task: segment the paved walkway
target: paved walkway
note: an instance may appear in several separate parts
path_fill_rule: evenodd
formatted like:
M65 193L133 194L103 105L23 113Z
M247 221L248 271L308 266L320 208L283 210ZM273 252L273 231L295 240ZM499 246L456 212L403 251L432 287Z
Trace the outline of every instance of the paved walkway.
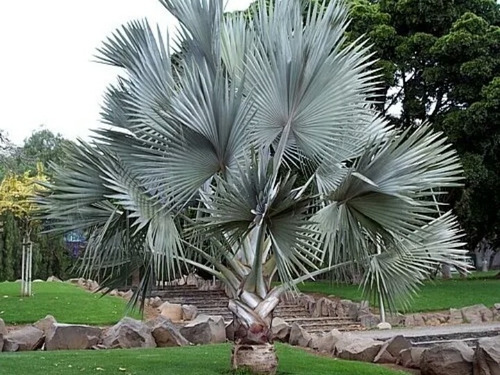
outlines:
M497 331L500 336L500 322L494 322L496 323L472 324L451 325L435 326L431 327L427 326L423 327L407 328L397 328L390 330L380 330L374 329L374 330L351 332L352 335L361 336L376 339L385 340L398 335L402 335L408 338L414 337L427 336L446 335L458 333L469 333L491 331Z

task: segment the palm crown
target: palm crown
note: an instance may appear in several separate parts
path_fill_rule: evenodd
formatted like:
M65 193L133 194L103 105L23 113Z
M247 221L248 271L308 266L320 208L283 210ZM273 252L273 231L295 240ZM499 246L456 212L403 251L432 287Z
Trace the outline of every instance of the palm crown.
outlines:
M46 215L61 232L76 228L86 229L89 239L84 259L85 271L104 271L110 285L139 267L142 271L142 291L159 279L172 278L187 265L197 267L223 280L232 296L230 307L247 325L267 325L280 294L287 287L325 272L354 263L363 268L366 294L380 293L391 308L399 297L409 295L435 266L442 262L463 266L460 233L453 215L444 212L439 200L445 187L456 186L461 170L456 153L428 125L411 132L394 131L370 107L370 98L377 85L368 48L362 43L347 46L344 35L348 20L348 8L342 0L313 5L304 17L300 0L278 0L267 6L263 0L250 16L223 13L223 0L160 0L163 5L181 22L173 57L166 37L143 21L129 23L107 40L99 51L101 61L124 69L119 81L107 91L102 116L108 127L97 131L93 141L68 148L66 168L55 166L54 179L40 201ZM274 287L271 283L276 273L283 285Z

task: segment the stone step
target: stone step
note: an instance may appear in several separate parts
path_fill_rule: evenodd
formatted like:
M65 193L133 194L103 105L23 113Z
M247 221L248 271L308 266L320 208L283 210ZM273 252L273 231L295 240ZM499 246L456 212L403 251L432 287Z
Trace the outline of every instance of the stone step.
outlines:
M309 329L318 330L329 331L333 329L337 329L340 327L352 326L357 325L356 322L340 322L336 323L309 323L299 324L302 328L307 330Z
M227 296L224 294L219 292L215 292L193 293L177 293L172 292L168 293L156 293L155 297L157 296L163 299L176 298L199 298L208 299L212 298L227 299Z
M294 318L286 319L288 323L289 322L295 322L299 323L300 322L306 323L310 322L311 323L317 322L321 323L326 322L352 322L352 319L339 317L305 317L307 318L297 317L299 318Z
M193 299L189 299L173 298L171 299L162 299L162 301L167 301L170 303L186 304L199 305L223 306L228 306L228 300L207 300Z
M326 333L332 330L332 329L336 329L341 332L348 332L359 331L363 329L363 327L358 324L353 324L355 325L346 325L339 327L331 327L325 328L321 327L317 328L315 327L303 328L309 333Z

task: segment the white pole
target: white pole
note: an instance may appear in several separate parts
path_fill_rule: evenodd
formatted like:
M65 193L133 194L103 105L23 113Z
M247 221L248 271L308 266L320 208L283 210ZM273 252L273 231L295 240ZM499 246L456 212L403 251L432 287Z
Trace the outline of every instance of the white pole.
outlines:
M24 292L25 274L25 244L23 240L22 249L22 265L21 284L21 296L24 296Z
M380 308L381 322L383 323L387 322L386 321L385 309L383 299L379 289L379 302ZM380 255L381 253L381 249L380 244L377 244L377 254Z
M32 268L33 264L32 257L33 259L32 246L32 242L30 241L28 246L29 252L29 259L28 270L29 268L28 277L28 288L27 295L30 296L31 296L32 286Z

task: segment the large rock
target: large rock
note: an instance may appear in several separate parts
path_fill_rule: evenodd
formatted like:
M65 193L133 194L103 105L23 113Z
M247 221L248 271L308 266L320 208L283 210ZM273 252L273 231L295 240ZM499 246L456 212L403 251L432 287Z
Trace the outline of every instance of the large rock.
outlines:
M4 338L4 346L3 350L8 352L21 351L27 351L36 350L42 347L44 340L44 332L35 327L31 326L27 326L18 330L8 333Z
M475 353L474 370L474 375L500 375L500 335L495 337L487 338L483 338L478 340Z
M45 318L38 320L35 324L34 322L34 326L44 332L44 334L46 337L53 328L57 322L55 318L51 315L47 315Z
M484 322L491 322L493 319L493 312L489 309L483 304L479 304L471 306L465 307L461 309L463 318L466 323L478 324Z
M449 313L449 324L455 325L464 323L463 322L463 319L462 312L460 309L450 308Z
M102 338L102 344L108 348L149 348L156 347L156 343L152 335L150 327L143 322L126 317L105 332Z
M354 320L358 319L358 315L360 308L360 304L352 301L350 300L340 300L340 305L342 306L343 314L342 316L345 316L350 318Z
M398 358L396 363L402 366L407 368L411 368L420 369L422 355L426 348L418 347L410 347L412 348L402 350L399 354Z
M275 340L282 342L288 342L289 340L290 332L291 328L289 324L283 319L278 317L274 317L272 321L271 329L272 333L272 339Z
M160 297L156 296L156 297L150 299L150 304L153 308L157 308L161 306L163 302Z
M399 335L390 339L383 344L378 354L374 359L374 363L395 363L401 351L411 348L411 343L404 337Z
M52 276L48 277L46 281L49 282L62 282L62 280L61 280L55 276Z
M164 317L173 321L181 321L183 317L183 313L182 306L179 304L172 304L168 302L164 302L158 309L161 315Z
M377 326L381 321L380 317L371 313L366 313L368 314L360 315L358 319L361 325L367 328L373 328Z
M336 344L342 337L342 333L336 329L334 329L322 335L314 335L309 343L309 347L323 353L329 353L333 354Z
M312 339L311 335L304 329L301 326L296 323L292 323L290 331L289 344L291 345L303 347L308 347L310 342Z
M201 314L197 316L194 320L190 322L180 329L180 333L189 341L195 344L205 344L222 343L226 341L226 331L224 321L222 316L209 316Z
M336 348L337 356L342 359L362 361L365 362L373 362L383 344L383 342L368 338L354 337L350 335L343 335L342 339L336 343Z
M191 343L183 337L180 332L178 328L168 319L164 317L160 316L155 319L147 323L152 328L152 334L158 347L167 347L182 346L186 346Z
M195 319L198 314L198 310L196 306L194 305L183 305L181 306L182 310L182 320L184 320L186 321Z
M407 316L404 322L404 325L407 327L425 326L425 322L421 314L411 314Z
M451 343L443 344L435 346L424 351L421 358L421 363L420 367L422 375L472 375L474 351L464 343L458 341Z
M3 350L4 342L4 338L3 333L0 333L0 354Z
M93 327L84 325L79 325L59 324L57 323L53 325L46 338L45 345L46 350L70 350L89 349L98 344L101 333L101 329L97 327Z

